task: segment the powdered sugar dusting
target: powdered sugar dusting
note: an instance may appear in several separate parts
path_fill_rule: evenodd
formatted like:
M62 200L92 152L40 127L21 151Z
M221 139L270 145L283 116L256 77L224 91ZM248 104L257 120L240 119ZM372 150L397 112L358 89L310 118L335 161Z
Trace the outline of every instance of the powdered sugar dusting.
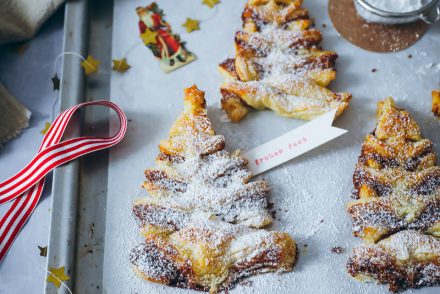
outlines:
M161 185L156 196L139 205L142 207L149 203L157 208L148 214L146 209L141 208L138 217L145 219L155 215L154 226L166 227L171 222L180 228L192 214L203 214L207 217L215 216L232 223L243 223L255 227L260 227L271 222L271 218L266 210L267 204L266 199L269 189L266 183L261 181L246 183L251 175L246 167L246 160L238 155L232 156L227 152L223 150L203 157L199 156L187 157L180 162L171 164L167 169L177 181L167 181L154 179L150 180L153 185ZM157 206L165 208L160 210ZM157 172L153 169L152 173Z
M325 88L336 76L335 66L334 62L337 56L334 52L322 51L320 47L322 37L319 31L311 27L311 23L306 10L300 9L301 2L275 3L276 2L249 2L242 17L243 21L243 30L236 33L235 41L236 45L236 56L235 60L222 63L220 67L227 77L227 81L221 86L223 98L222 103L224 108L234 121L238 121L247 113L236 99L240 99L248 105L258 109L269 108L284 116L306 119L310 119L337 107L339 114L346 108L351 97L349 93L335 93Z
M426 258L440 257L440 240L435 237L426 235L417 231L406 230L395 234L391 237L379 242L379 246L390 253L397 259L402 262L411 262L411 260L423 261Z
M432 143L428 140L421 137L420 130L417 124L406 111L396 109L393 99L389 98L379 104L379 113L378 124L373 134L367 136L353 178L355 187L353 196L361 199L349 204L349 212L354 221L353 233L370 241L377 241L380 237L406 228L417 229L435 232L435 227L440 220L440 168L435 165L435 154L432 150ZM365 233L373 228L375 233Z
M388 98L378 104L378 123L374 132L366 137L353 178L354 186L353 197L360 200L349 203L348 212L353 220L353 234L371 243L379 242L375 245L363 245L355 248L348 262L347 267L350 274L359 279L372 279L389 285L391 291L396 291L400 289L440 284L440 268L438 261L440 254L440 241L437 237L440 220L440 169L436 164L431 141L422 138L418 125L406 111L397 109L392 98Z
M246 166L247 162L238 151L232 154L224 150L224 138L215 134L207 115L204 94L194 86L185 90L184 110L171 128L169 139L161 141L159 148L161 152L156 160L157 168L146 170L145 174L147 179L143 187L152 195L134 202L133 211L141 230L146 236L145 244L138 245L131 251L130 260L141 277L167 285L209 291L214 294L220 289L227 289L239 278L256 273L291 270L296 259L296 249L294 241L285 233L249 229L249 227L260 228L271 223L272 219L267 210L267 196L269 189L265 181L248 182L251 176Z
M268 55L272 51L276 50L282 52L286 54L295 54L295 50L292 49L292 44L298 43L304 38L303 31L298 29L292 30L285 30L274 24L269 24L264 26L263 26L260 32L254 32L249 35L249 39L247 45L258 51L258 55ZM297 49L304 49L304 46L299 45Z
M408 108L420 124L424 135L433 141L435 150L439 151L438 122L430 112L430 92L439 82L438 71L431 69L422 75L416 74L417 70L436 60L436 52L431 48L438 48L440 40L436 35L436 25L414 46L402 52L390 54L377 54L357 49L340 38L328 18L326 1L303 1L324 34L324 46L339 52L337 87L353 93L352 105L336 122L336 126L349 130L348 134L319 148L268 172L256 179L265 179L270 185L271 191L268 201L274 204L275 219L269 230L287 231L298 243L299 260L293 272L280 275L276 274L258 275L245 280L253 283L240 283L228 293L262 294L277 293L284 294L297 293L336 294L354 293L365 294L389 293L387 287L371 283L358 283L347 275L345 264L352 247L361 242L351 234L351 221L345 210L352 186L351 179L363 137L375 127L375 102L390 95L394 96L400 107ZM217 131L226 137L229 150L238 149L249 150L271 139L300 126L303 122L277 116L268 111L252 112L238 124L221 121L222 111L218 108L219 94L218 88L223 79L215 71L217 64L233 53L232 40L235 32L241 25L240 17L245 0L221 2L213 19L205 23L200 32L184 35L189 48L197 49L198 61L169 75L162 74L143 48L136 48L128 57L138 65L123 75L112 75L111 99L123 108L131 120L126 138L121 144L110 150L109 179L107 207L104 280L104 292L121 294L132 293L201 293L194 291L172 288L144 281L133 274L128 257L129 251L144 239L140 234L131 213L133 200L146 196L144 192L136 196L137 187L144 180L143 171L147 166L153 166L158 144L181 110L181 90L195 82L207 92L209 114ZM120 58L132 44L138 44L137 25L133 20L133 10L140 3L130 0L116 1L114 12L113 58ZM187 16L194 15L194 6L181 2L157 0L176 30ZM405 293L437 293L438 288L426 288L422 290L405 291ZM209 17L213 11L206 8L196 12L199 17ZM330 249L338 245L346 250L341 254L332 254ZM377 72L371 74L371 68L378 68ZM114 128L119 125L115 119Z

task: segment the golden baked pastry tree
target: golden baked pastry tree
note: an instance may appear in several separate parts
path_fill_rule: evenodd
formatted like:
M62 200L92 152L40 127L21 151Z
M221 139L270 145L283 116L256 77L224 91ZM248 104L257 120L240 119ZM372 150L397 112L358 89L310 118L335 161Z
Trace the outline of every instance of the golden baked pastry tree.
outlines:
M269 108L283 116L306 120L310 120L336 108L339 116L347 107L352 95L345 93L335 93L325 87L336 78L335 61L338 55L334 52L324 51L320 48L321 34L317 29L311 28L312 23L309 18L307 10L301 7L302 1L298 0L249 0L242 15L243 25L243 30L236 33L235 40L236 56L221 63L219 67L220 72L224 75L225 81L221 87L222 101L222 107L233 122L238 122L248 113L249 107L260 109Z
M171 128L168 139L160 141L160 153L156 160L156 168L145 170L146 180L143 186L149 192L149 197L137 200L133 205L133 211L142 233L146 237L145 241L134 248L129 256L137 274L147 280L172 286L215 292L229 288L233 282L248 275L273 271L291 271L296 258L296 244L287 233L256 230L271 223L272 219L267 210L267 198L269 187L265 181L250 182L251 175L246 166L248 161L238 152L230 153L224 150L225 144L224 137L215 133L207 114L204 93L194 86L185 90L184 110Z
M396 108L393 98L388 98L378 104L378 122L374 131L365 138L353 177L354 188L352 197L357 199L349 203L347 210L353 221L353 234L361 238L367 243L356 248L347 265L348 270L351 275L361 280L373 279L390 285L391 290L396 291L400 288L408 288L440 284L440 168L436 164L436 155L431 141L422 137L419 126L407 111Z

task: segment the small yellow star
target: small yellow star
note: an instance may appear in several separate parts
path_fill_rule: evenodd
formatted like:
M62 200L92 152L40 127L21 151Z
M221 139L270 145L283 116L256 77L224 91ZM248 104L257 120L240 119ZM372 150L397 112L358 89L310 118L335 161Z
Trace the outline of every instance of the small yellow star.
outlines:
M156 40L157 32L151 31L148 27L143 34L140 35L145 45L151 44L155 44L156 42Z
M219 0L203 0L202 3L210 7L211 8L212 8L220 2Z
M63 266L59 268L55 268L49 267L49 271L50 273L47 277L47 282L50 282L53 283L58 289L61 285L61 281L66 281L70 279L65 273L65 267Z
M124 58L119 60L117 59L112 60L113 64L112 70L123 73L124 72L125 72L131 68L131 66L126 62L126 58Z
M51 125L51 123L47 122L46 121L45 126L40 132L42 135L46 135L46 134L48 131Z
M182 26L186 28L187 32L189 33L193 31L198 30L200 29L199 25L199 21L195 19L187 18L186 21Z
M86 75L90 75L89 74L98 72L99 66L101 62L100 61L95 59L90 55L88 55L87 60L83 61L80 65L84 68Z

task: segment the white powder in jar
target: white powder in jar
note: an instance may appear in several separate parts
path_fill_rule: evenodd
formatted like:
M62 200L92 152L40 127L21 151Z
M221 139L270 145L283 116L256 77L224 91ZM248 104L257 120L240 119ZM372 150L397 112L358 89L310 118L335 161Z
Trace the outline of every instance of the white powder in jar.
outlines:
M385 11L398 13L402 13L415 11L421 8L434 0L365 0L365 2L378 9ZM419 18L417 15L398 18L393 18L383 17L375 14L369 11L360 5L357 0L353 0L358 14L368 22L374 23L393 24L408 23L416 20Z
M417 10L421 8L432 0L368 0L365 2L367 2L371 5L379 9L390 12L396 12L400 13L409 12Z

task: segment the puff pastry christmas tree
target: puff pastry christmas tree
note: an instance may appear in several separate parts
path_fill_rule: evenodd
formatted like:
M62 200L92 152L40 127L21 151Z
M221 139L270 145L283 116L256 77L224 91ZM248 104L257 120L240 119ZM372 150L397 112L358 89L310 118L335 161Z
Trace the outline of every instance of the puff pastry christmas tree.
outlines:
M236 33L235 39L236 55L234 59L228 59L219 65L219 69L227 79L221 87L222 101L222 106L232 121L236 122L240 120L247 114L249 107L257 109L269 108L281 115L299 119L310 120L336 108L338 116L347 108L351 95L347 93L335 93L325 87L336 78L335 61L338 55L333 52L321 50L320 45L322 37L319 31L311 27L312 23L309 18L307 10L301 7L302 0L249 0L242 15L243 23L243 30Z
M431 141L422 137L419 126L407 111L396 108L393 98L388 98L378 104L378 121L376 129L366 137L362 149L353 177L354 186L353 195L356 200L348 204L348 211L353 221L353 234L370 243L356 248L348 264L350 274L362 280L371 278L383 283L390 283L390 290L440 284L440 211L440 167L436 166L436 158Z
M151 196L135 201L133 211L142 233L146 236L146 241L133 249L130 258L138 274L148 280L174 286L215 292L221 289L227 289L236 280L247 275L272 271L291 271L296 258L296 245L288 234L254 229L263 227L271 223L272 219L267 210L267 196L269 189L267 183L263 181L249 182L251 175L246 166L248 161L237 152L231 153L224 150L225 144L224 137L215 133L207 114L204 93L194 86L185 90L184 110L171 128L168 139L161 141L159 147L160 153L156 160L156 167L145 171L146 179L144 186Z

